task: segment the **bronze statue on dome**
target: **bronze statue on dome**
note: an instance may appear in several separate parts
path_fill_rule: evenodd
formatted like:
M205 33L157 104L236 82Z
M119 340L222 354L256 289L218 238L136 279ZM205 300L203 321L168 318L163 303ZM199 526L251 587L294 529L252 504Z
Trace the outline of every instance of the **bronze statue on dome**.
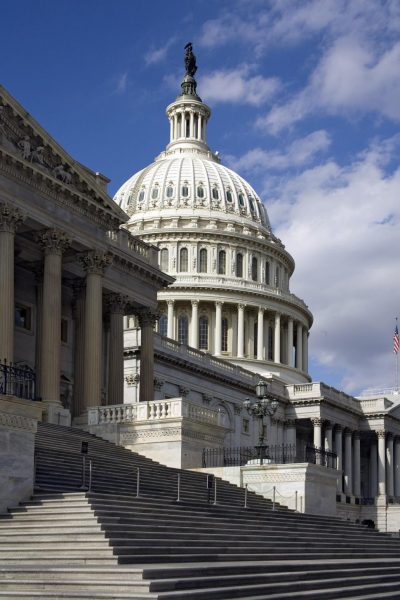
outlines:
M192 43L190 42L186 44L185 49L185 53L184 62L186 71L186 75L188 75L193 78L197 70L196 59L196 58L192 51Z

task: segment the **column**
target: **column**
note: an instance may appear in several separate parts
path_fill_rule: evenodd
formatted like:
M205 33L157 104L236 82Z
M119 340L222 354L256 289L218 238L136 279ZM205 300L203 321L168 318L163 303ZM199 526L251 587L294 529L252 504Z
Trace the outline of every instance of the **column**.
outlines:
M353 473L353 493L355 497L360 497L361 493L361 463L360 440L360 432L355 430L353 440L353 464L354 468Z
M202 116L200 113L198 116L198 126L197 139L201 141L202 139Z
M22 213L17 209L11 207L10 205L1 203L0 208L0 308L0 362L7 361L8 363L13 362L14 342L14 247L15 233L17 228L23 220Z
M86 285L84 327L84 379L83 383L84 399L84 410L89 407L101 405L102 376L102 337L103 329L102 306L102 280L105 268L111 263L111 257L100 251L92 251L81 257L81 261L86 274Z
M191 109L190 114L190 137L193 138L194 136L194 113Z
M199 342L199 333L198 329L199 325L198 308L199 303L196 299L191 302L192 306L191 329L191 346L194 348L198 348Z
M238 326L237 349L237 358L244 358L244 313L245 305L241 304L238 304Z
M375 498L378 494L378 474L377 470L378 464L378 455L377 442L375 438L371 443L370 450L370 497Z
M258 311L257 334L257 360L264 360L264 309L260 307Z
M215 340L214 338L215 355L218 356L221 354L221 346L222 324L222 302L218 301L215 304Z
M296 455L296 424L294 419L286 419L285 438L285 443L290 447L286 449L290 458L288 462L294 462Z
M73 403L73 416L78 416L84 413L84 354L85 332L84 326L85 322L84 316L85 310L85 288L82 281L78 281L74 286L73 316L74 322L74 380Z
M385 439L385 432L386 431L382 430L377 431L378 441L378 495L382 496L386 496L386 456L385 452L386 450Z
M394 447L393 438L392 434L388 434L387 439L387 447L386 451L387 459L387 495L393 498L394 494L394 479L393 458L393 454Z
M124 349L123 326L123 320L128 298L122 295L114 293L109 295L107 299L110 315L110 329L109 342L108 363L109 367L108 374L108 405L114 405L123 404L124 376Z
M175 117L171 116L170 121L170 141L173 141L174 137L174 118Z
M352 431L346 428L345 433L345 453L344 476L344 490L346 495L351 495L353 490L352 489Z
M280 363L281 358L280 357L280 315L279 313L275 313L275 317L274 338L274 362L276 363Z
M174 339L174 300L167 300L167 334L168 338Z
M325 450L328 452L332 452L333 448L332 441L332 434L333 428L332 423L331 423L327 421L325 425Z
M400 438L396 436L394 443L394 492L395 496L400 497Z
M38 235L38 241L44 251L43 288L42 315L41 324L42 322L40 353L40 386L42 402L60 404L60 372L61 350L61 321L62 299L62 255L64 250L69 247L70 241L64 232L54 229L50 229Z
M320 449L321 449L322 445L322 425L323 421L321 418L317 417L318 418L312 418L311 420L313 424L313 444L315 448Z
M303 327L303 347L302 351L303 367L303 371L308 374L308 333L307 328Z
M140 387L139 402L149 402L154 400L154 327L156 320L156 315L146 308L137 312L139 323L141 330L140 374Z
M302 331L303 329L301 323L297 323L296 349L296 368L300 370L302 370L303 366L302 351L303 342Z
M290 318L288 320L287 337L288 359L287 363L289 367L293 367L293 320L294 319Z
M340 425L336 425L335 432L335 449L337 456L337 468L338 472L337 485L337 491L339 494L343 492L342 477L343 462L342 449L342 428Z
M186 119L185 117L186 115L185 111L182 111L181 114L181 136L182 138L186 137Z

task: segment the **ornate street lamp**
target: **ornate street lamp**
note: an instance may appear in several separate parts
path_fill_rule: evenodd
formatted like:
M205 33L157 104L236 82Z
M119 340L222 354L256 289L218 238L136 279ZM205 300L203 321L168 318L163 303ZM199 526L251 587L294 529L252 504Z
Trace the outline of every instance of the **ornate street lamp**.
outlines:
M270 395L268 391L269 384L261 379L256 386L256 395L259 400L255 402L251 402L248 398L243 402L244 407L251 416L259 418L260 425L259 442L258 446L255 447L259 449L260 465L263 465L263 450L265 449L264 442L264 416L272 416L278 408L279 402Z

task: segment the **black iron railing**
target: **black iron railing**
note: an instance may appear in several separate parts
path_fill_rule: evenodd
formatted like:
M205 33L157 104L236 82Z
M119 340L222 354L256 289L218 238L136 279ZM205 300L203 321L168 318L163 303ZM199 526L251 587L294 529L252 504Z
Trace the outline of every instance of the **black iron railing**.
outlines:
M253 446L245 447L207 448L203 449L202 460L203 468L230 466L242 466L248 464L281 464L306 462L316 464L335 469L337 457L335 453L309 446L301 450L294 445L286 444L275 445Z
M4 362L0 364L0 394L16 396L23 399L37 400L35 391L36 383L36 375L34 371L28 367L22 367L14 365L11 363Z

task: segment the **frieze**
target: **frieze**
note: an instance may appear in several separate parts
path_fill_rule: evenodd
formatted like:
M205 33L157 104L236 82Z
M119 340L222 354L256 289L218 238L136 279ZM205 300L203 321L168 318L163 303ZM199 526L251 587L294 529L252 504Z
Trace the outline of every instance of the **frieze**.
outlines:
M306 474L304 473L301 474L297 473L280 473L276 471L269 473L266 471L259 473L252 473L245 471L243 474L245 482L254 483L264 482L268 483L281 482L304 482L306 479Z
M14 415L9 413L0 412L0 426L15 429L19 429L27 431L32 433L36 433L37 427L37 420L18 415Z

